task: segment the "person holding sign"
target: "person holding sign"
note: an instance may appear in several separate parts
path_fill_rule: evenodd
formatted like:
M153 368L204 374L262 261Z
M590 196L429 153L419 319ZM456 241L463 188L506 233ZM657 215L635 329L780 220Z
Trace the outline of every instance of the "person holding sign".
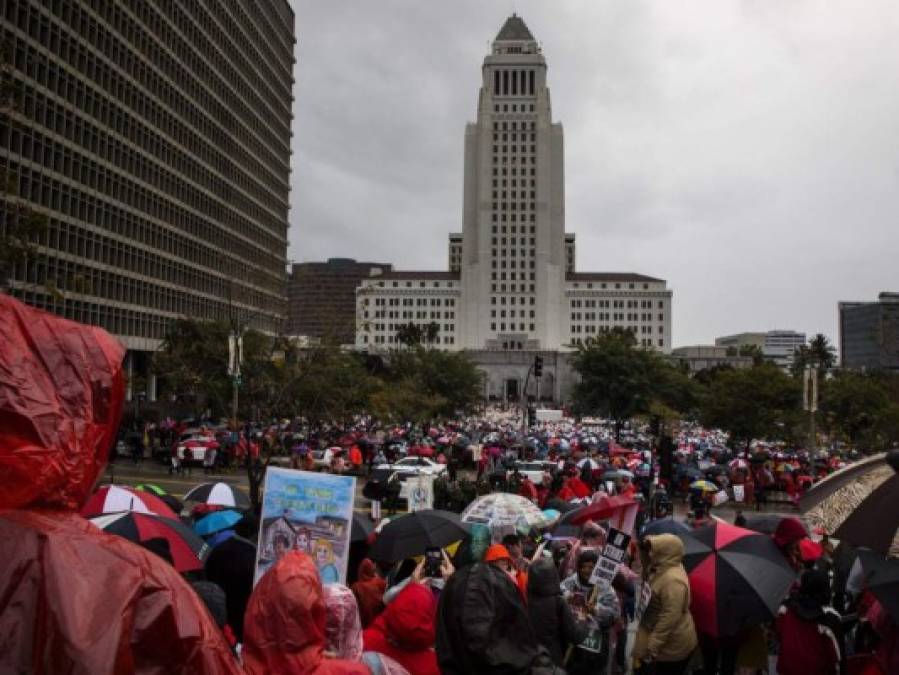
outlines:
M641 594L640 612L641 618L632 655L635 662L635 672L649 672L660 675L680 675L685 672L690 657L697 645L697 637L690 609L690 588L687 574L682 563L684 548L682 541L675 535L664 534L645 538L642 543L643 553L647 562L644 585L645 593Z
M569 650L569 656L566 667L570 675L602 672L608 659L609 629L619 616L620 610L618 598L609 581L601 576L593 583L591 577L600 558L595 550L584 550L579 554L575 573L563 580L561 586L563 598L568 604L577 620L587 624L588 630L587 637Z

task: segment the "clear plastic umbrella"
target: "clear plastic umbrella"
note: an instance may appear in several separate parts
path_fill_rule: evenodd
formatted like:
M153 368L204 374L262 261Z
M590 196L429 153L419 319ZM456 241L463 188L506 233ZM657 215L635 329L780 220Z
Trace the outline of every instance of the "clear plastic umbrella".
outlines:
M553 521L532 502L522 496L505 493L492 493L478 498L463 511L461 521L467 523L479 523L487 526L494 542L498 542L507 534L524 534L533 529L542 529L550 526Z

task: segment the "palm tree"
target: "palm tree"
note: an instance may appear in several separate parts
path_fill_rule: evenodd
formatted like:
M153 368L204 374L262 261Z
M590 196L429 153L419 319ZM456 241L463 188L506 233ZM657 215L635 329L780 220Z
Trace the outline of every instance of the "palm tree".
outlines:
M808 349L809 354L813 360L824 370L828 370L834 366L836 362L836 349L825 335L819 333L809 340Z

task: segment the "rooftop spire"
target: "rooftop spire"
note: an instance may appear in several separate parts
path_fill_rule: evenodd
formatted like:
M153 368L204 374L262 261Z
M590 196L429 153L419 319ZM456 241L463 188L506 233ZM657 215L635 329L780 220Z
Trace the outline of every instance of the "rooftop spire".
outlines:
M523 20L517 14L513 13L505 22L496 37L496 41L511 41L515 40L530 41L536 41Z

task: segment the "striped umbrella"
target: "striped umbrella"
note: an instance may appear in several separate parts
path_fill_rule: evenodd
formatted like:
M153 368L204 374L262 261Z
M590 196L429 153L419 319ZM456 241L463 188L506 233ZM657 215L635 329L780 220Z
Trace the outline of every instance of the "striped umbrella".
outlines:
M90 519L93 524L108 533L120 536L136 543L141 543L153 539L166 539L176 569L181 573L201 569L210 551L209 546L180 521L151 514L127 511L126 512L106 514Z
M814 528L821 528L836 538L858 546L866 547L891 557L899 557L899 448L857 462L834 473L820 482L802 496L800 506L806 521Z
M252 508L249 497L242 491L236 487L223 482L207 483L193 487L184 497L184 501L200 502L244 509Z
M112 485L102 487L95 492L81 510L81 515L88 518L107 513L130 511L155 514L177 520L177 515L169 506L158 497L148 492L137 491L132 488Z
M691 592L691 612L698 630L713 637L733 636L743 629L769 620L775 616L781 602L795 579L795 573L773 541L771 537L716 520L710 525L679 535L685 548L683 564L688 573Z

